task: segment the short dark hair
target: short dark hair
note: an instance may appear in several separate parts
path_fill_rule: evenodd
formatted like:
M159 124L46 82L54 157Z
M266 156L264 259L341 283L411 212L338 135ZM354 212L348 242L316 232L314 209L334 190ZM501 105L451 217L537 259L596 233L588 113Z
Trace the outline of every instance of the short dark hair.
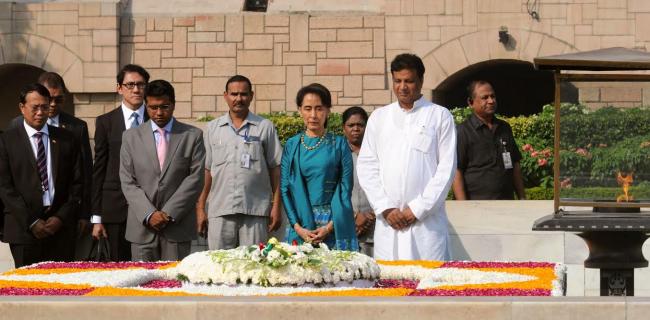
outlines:
M117 76L117 83L119 84L123 84L125 74L130 72L137 73L144 78L146 84L147 83L149 82L150 76L148 72L142 67L138 65L134 64L126 64L120 71Z
M468 85L466 88L467 97L469 100L473 100L475 93L476 87L483 85L489 85L493 87L491 83L485 80L480 79L478 80L472 80Z
M296 98L296 105L301 108L305 95L310 94L314 94L319 96L323 105L328 108L331 108L332 104L331 103L331 93L326 87L321 84L317 83L313 83L308 85L301 88L298 92Z
M353 106L351 107L346 109L342 114L342 121L344 125L352 115L360 115L366 123L368 120L368 115L366 111L362 108L358 106Z
M34 92L36 92L45 97L49 99L51 99L50 93L49 92L47 88L41 84L37 83L32 83L23 87L20 92L20 103L25 104L26 102L26 97L29 93Z
M64 94L68 92L63 79L60 75L54 72L43 72L39 77L37 81L38 83L50 88L63 90Z
M398 54L392 61L391 64L391 74L402 70L407 69L416 71L418 78L422 81L424 80L424 76L425 68L423 63L421 59L417 55L408 53Z
M246 77L242 75L235 75L228 79L228 80L226 83L224 92L225 91L227 93L229 84L235 82L245 82L247 83L249 87L249 91L253 92L252 88L252 84L250 80Z
M173 104L175 101L175 92L173 87L168 81L164 80L155 80L147 84L144 91L144 95L145 99L148 97L160 97L167 96Z

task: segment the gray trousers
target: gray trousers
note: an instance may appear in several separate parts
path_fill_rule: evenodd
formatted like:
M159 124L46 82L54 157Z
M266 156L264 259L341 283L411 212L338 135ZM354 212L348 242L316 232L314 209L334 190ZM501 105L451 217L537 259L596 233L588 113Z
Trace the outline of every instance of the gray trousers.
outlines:
M232 249L241 246L246 246L268 241L268 224L269 218L265 216L256 216L240 214L233 214L209 218L208 231L208 245L210 250Z
M191 249L191 241L181 242L172 242L157 233L151 243L143 244L131 243L131 255L132 261L176 261L181 260L189 254Z

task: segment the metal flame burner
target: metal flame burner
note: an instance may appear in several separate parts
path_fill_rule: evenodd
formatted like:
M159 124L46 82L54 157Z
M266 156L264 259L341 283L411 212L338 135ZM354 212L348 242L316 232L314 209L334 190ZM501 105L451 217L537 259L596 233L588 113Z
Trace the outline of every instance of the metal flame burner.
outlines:
M635 73L630 71L650 70L650 52L623 48L608 48L597 50L534 58L536 69L553 71L555 83L554 116L554 214L538 219L533 226L533 230L575 232L587 243L590 253L589 258L584 262L586 268L599 268L601 277L601 295L634 295L634 268L648 267L648 262L644 257L641 249L650 232L650 202L647 198L635 203L630 188L634 181L634 170L616 173L616 181L622 188L623 194L619 194L615 199L604 201L595 201L591 199L560 199L561 181L560 167L561 159L560 153L561 145L561 81L578 82L650 82L650 73ZM582 207L583 211L568 212L560 208L577 208ZM641 176L648 173L641 171Z
M620 211L614 212L604 212L592 213L587 211L569 212L560 212L554 215L549 215L534 221L533 230L542 231L559 231L574 232L585 241L589 249L589 256L584 263L585 268L595 268L600 269L601 281L601 296L621 295L634 296L634 268L641 268L648 267L648 262L643 255L642 248L643 244L649 236L650 228L650 215L643 213L625 213ZM606 209L629 209L631 208L608 207Z
M641 213L640 207L621 207L601 206L593 206L593 213ZM617 202L613 200L594 200L594 202L599 202L611 204ZM639 203L639 201L628 201L628 203Z

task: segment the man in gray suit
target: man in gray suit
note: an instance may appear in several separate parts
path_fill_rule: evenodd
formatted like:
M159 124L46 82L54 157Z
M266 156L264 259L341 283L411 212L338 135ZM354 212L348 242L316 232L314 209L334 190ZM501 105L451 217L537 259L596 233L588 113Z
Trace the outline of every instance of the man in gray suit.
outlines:
M145 90L146 110L150 120L136 128L130 129L124 132L120 154L120 177L122 190L128 202L128 212L126 232L126 239L131 242L132 261L180 260L190 253L191 240L197 239L195 205L204 182L204 166L205 150L200 129L182 123L173 118L175 98L174 89L168 81L158 80L149 83Z

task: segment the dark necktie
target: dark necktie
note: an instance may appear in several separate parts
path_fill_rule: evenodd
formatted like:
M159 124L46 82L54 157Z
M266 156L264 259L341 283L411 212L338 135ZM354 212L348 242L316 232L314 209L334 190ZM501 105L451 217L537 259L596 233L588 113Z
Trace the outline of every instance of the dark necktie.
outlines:
M43 191L48 191L49 189L48 173L47 168L47 159L44 144L42 140L43 132L38 132L33 135L36 139L37 147L37 165L38 171L41 181Z

